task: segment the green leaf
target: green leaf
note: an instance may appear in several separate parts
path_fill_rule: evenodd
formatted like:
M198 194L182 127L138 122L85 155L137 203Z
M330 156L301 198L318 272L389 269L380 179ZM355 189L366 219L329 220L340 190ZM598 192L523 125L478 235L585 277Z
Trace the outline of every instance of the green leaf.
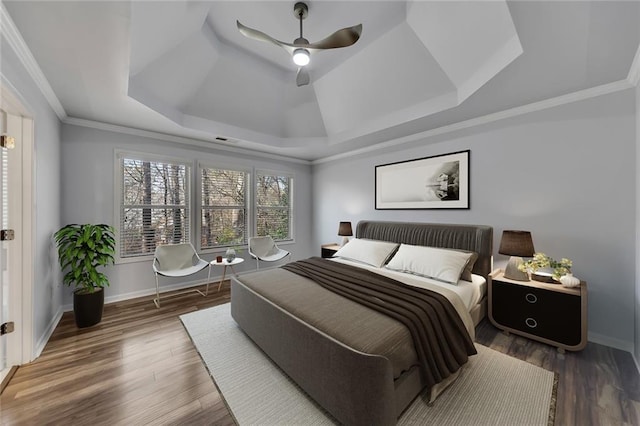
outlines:
M95 225L91 224L80 225L76 224L70 224L63 227L54 234L60 266L63 272L63 283L67 285L73 285L78 289L82 288L92 291L94 287L103 287L109 285L107 276L95 268L114 263L115 245L114 230L111 226L104 224Z

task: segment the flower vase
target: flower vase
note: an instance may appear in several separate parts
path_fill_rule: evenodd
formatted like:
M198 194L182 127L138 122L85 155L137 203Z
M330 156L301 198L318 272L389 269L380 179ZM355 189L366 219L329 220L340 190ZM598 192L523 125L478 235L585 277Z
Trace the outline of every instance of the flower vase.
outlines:
M560 277L560 281L563 287L571 288L574 287L579 287L581 282L579 281L581 280L576 277L574 277L572 273L568 273Z
M232 248L228 248L226 251L225 255L227 260L227 262L231 263L236 257L236 253L234 249Z

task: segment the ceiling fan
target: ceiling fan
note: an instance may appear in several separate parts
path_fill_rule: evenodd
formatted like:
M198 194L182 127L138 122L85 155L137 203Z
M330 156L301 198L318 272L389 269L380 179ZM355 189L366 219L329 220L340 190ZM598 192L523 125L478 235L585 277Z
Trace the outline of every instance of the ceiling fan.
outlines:
M245 26L237 20L237 27L241 34L249 38L261 41L269 42L275 45L283 48L292 55L294 63L299 66L296 79L296 83L298 87L309 84L310 80L308 71L304 68L310 61L310 54L322 50L346 47L350 46L357 42L362 32L362 24L341 29L335 32L321 41L315 43L311 43L303 37L303 25L302 21L308 16L308 7L306 3L298 2L294 6L294 16L299 19L300 27L300 37L296 39L291 43L282 42L260 31Z

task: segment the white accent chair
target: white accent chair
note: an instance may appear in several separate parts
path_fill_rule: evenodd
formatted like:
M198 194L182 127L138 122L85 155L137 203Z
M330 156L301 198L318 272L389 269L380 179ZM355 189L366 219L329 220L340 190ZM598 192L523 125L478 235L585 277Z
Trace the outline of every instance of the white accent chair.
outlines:
M279 248L271 236L265 236L261 237L251 237L248 241L248 249L250 256L256 259L257 269L259 269L260 261L267 262L275 262L283 259L290 255L290 252Z
M185 277L199 272L208 267L209 269L206 292L204 293L197 289L192 289L167 296L165 297L172 297L195 291L203 296L207 296L211 270L210 263L200 258L193 246L189 243L181 243L177 244L169 244L157 246L154 254L153 269L156 281L156 297L153 303L160 309L159 275L169 277Z

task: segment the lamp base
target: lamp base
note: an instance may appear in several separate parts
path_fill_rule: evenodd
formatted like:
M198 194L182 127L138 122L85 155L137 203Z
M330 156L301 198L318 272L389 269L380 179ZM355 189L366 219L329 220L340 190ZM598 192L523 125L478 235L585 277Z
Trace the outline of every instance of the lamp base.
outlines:
M530 281L529 276L527 272L520 271L517 267L523 263L522 257L512 256L509 261L505 269L504 277L508 279L519 281Z
M349 242L349 238L347 236L343 236L341 244L341 247L345 245Z

